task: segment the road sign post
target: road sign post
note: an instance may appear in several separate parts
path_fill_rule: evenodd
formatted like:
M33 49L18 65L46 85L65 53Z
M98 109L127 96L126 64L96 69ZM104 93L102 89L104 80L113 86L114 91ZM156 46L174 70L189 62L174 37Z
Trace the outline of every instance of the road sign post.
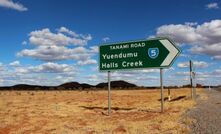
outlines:
M164 96L163 91L164 87L163 86L163 70L164 69L160 68L160 79L161 93L161 111L163 114L164 110Z
M108 112L110 115L111 109L111 102L110 87L111 89L110 82L110 71L115 70L135 69L154 68L158 68L160 69L161 85L161 110L163 113L163 104L164 100L163 95L163 68L167 68L171 66L176 58L180 53L180 51L176 46L174 42L167 38L155 38L153 39L124 42L108 44L100 46L99 49L100 54L99 55L99 69L103 72L108 71Z
M112 114L111 113L111 88L110 75L110 71L108 71L108 115Z

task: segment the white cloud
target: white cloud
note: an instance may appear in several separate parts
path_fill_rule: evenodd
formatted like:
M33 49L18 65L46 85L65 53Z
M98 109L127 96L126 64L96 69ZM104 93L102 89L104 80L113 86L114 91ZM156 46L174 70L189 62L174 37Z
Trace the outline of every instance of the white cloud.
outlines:
M221 76L221 68L215 70L211 73L214 75L219 75L221 78L220 74Z
M199 80L203 78L206 79L204 78L210 79L212 75L211 74L213 73L205 72L196 72L196 79ZM213 77L214 77L214 76L213 75Z
M0 6L3 7L13 9L19 11L26 11L29 9L27 8L21 4L20 3L16 3L11 0L0 0Z
M68 82L72 81L76 78L73 76L64 76L58 75L60 76L56 76L54 80L52 80L57 82L56 86L57 85L59 85L61 84L58 84L58 82L62 84Z
M13 62L12 62L8 65L13 66L15 67L20 66L20 62L19 61L15 61Z
M146 81L149 80L155 81L159 80L159 77L158 76L148 76L144 77L138 77L135 79L140 80Z
M182 76L186 76L190 75L190 72L176 72L176 75Z
M80 60L84 61L88 59L91 55L86 48L82 47L77 47L72 49L62 46L40 46L34 49L25 49L18 53L16 55L25 57L23 56L31 57L37 59L39 59L45 61L53 61L70 60L68 59L76 60Z
M88 75L87 78L89 82L98 82L102 80L100 80L101 78L97 76L99 75L92 74L90 75Z
M49 46L55 46L53 45L60 46L78 45L82 46L85 45L86 45L88 41L92 39L91 35L82 35L74 33L74 36L73 34L69 35L71 36L63 34L60 29L62 29L63 32L64 30L64 27L62 27L58 30L60 32L56 33L53 33L47 28L40 30L33 31L28 35L30 36L29 40L31 44L37 45L42 46L40 45ZM71 31L69 30L69 32L73 32ZM65 29L68 30L66 27Z
M59 33L62 33L70 35L76 38L81 38L87 41L92 40L92 37L89 33L88 35L78 34L75 32L70 30L65 27L60 27L58 30Z
M159 69L141 69L137 70L129 70L128 72L128 70L117 72L116 75L121 76L125 75L128 76L134 76L139 75L139 76L144 74L145 75L148 73L158 73L159 71Z
M205 68L209 67L209 64L207 62L201 61L193 61L193 67L196 68ZM176 65L180 68L188 68L189 66L189 62L181 62Z
M45 63L41 65L34 67L29 67L28 70L32 71L30 72L45 73L58 73L71 72L73 71L73 67L69 65L65 64L60 64L49 62L47 63Z
M86 76L91 79L98 79L98 76L94 74Z
M197 54L205 54L213 56L214 59L221 60L221 52L220 54L221 50L221 43L214 43L216 44L201 45L203 46L199 45L193 46L190 50L192 53Z
M91 51L90 52L94 53L98 53L99 49L98 46L94 46L90 47Z
M65 27L60 27L58 30L59 33L66 33L73 36L73 37L77 37L78 39L79 36L80 35L70 30Z
M75 81L74 80L79 71L76 67L75 65L61 64L53 63L51 62L45 63L38 65L35 66L31 65L21 65L18 67L4 65L2 71L0 66L1 79L5 80L0 84L8 86L9 85L22 84L20 83L27 84L46 85L53 85L51 86L59 85L65 82L71 81ZM56 78L59 76L63 78L60 79Z
M146 85L151 84L148 86L153 85L157 84L155 83L158 82L159 78L159 69L142 69L138 70L122 71L117 71L111 72L111 79L114 80L123 80L137 84ZM107 74L102 73L102 76L99 76L106 80L107 76ZM147 80L148 80L148 82L144 82ZM156 80L157 78L157 82Z
M190 57L190 55L182 53L181 52L180 57L186 57L186 58Z
M179 63L176 65L180 68L185 68L189 67L189 62L181 62L183 63Z
M212 3L210 3L206 5L206 8L209 9L219 9L219 7L218 3L214 2Z
M93 59L87 59L89 60L82 61L78 61L78 65L86 65L97 64L97 61Z
M187 23L183 25L184 24L172 24L160 26L157 30L156 36L167 36L171 38L176 42L180 44L185 44L192 45L190 51L194 54L206 54L211 56L216 59L221 59L221 20L211 20L213 21L202 23L204 24L198 25L194 25Z
M101 40L105 42L106 42L110 40L110 38L109 37L105 37Z
M92 39L91 35L86 35L78 34L64 27L62 27L58 29L58 33L53 33L47 28L40 30L36 30L32 32L30 32L29 36L30 36L29 40L30 44L32 44L36 47L32 49L25 49L17 53L18 56L25 57L31 57L39 60L46 61L52 61L71 60L75 60L78 62L84 63L89 61L93 61L92 57L96 52L97 54L98 48L96 47L91 47L88 49L83 46L87 45L87 42ZM68 33L70 35L65 35L64 33Z
M221 75L221 68L217 68L219 69L216 69L210 72L196 72L196 79L197 83L202 83L204 85L220 85Z
M18 67L20 68L16 68L15 71L17 74L24 74L29 73L29 70L28 69L23 67Z
M27 41L23 41L22 44L23 45L27 45Z
M197 68L205 68L209 67L209 64L207 62L201 61L194 61L193 63L193 67L194 66Z
M158 73L159 71L159 69L141 69L143 70L139 70L138 72L143 73Z
M30 66L26 67L22 66L22 67L15 68L15 72L18 73L24 74L27 73L70 73L74 71L76 69L73 66L65 64L59 64L51 62L47 62L49 63L45 63L37 66Z
M185 22L185 25L191 26L195 26L199 23L195 22Z
M195 42L199 37L200 39L200 35L196 33L196 29L193 27L189 25L184 25L180 24L174 25L176 24L168 24L170 25L165 25L161 26L158 28L157 29L157 36L163 36L170 37L176 42L181 44L186 43L191 43Z

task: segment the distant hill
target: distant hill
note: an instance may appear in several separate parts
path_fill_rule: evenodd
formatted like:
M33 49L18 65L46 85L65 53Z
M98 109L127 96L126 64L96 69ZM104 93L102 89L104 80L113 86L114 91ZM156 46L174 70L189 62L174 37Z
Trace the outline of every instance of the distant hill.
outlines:
M21 89L25 90L35 88L42 88L42 86L34 85L20 84L16 85L15 85L10 88L15 89Z
M138 87L134 84L132 84L122 80L118 81L111 81L111 87L114 88L127 88ZM100 83L95 86L98 88L104 88L108 86L108 83Z
M107 83L100 83L96 85L96 86L85 83L71 82L67 82L69 83L65 83L58 86L44 86L36 85L20 84L12 86L4 87L0 87L0 90L68 90L83 89L100 88L106 88L108 86ZM111 81L111 87L114 88L128 88L137 87L136 85L125 81L119 80L121 81Z
M93 88L104 88L108 86L108 83L100 83L95 86L89 84L83 83L81 84L77 82L67 82L69 83L65 83L58 86L58 88L69 89L78 89ZM134 84L132 84L128 82L121 80L119 81L111 81L111 87L114 88L123 88L138 87Z
M81 90L88 89L103 89L108 87L108 83L100 83L96 85L91 85L86 83L72 82L67 82L69 83L65 83L58 86L44 86L36 85L20 84L12 86L2 87L0 87L0 90L76 90L83 89ZM111 88L120 89L134 88L138 87L142 89L157 89L161 88L159 86L153 87L154 86L146 87L140 87L134 84L121 80L117 81L111 81ZM208 88L208 86L202 86L201 84L197 84L197 88ZM179 88L176 86L172 86L166 87L165 85L164 89L168 88L172 89L173 88ZM186 88L190 88L190 85L184 85L181 87ZM211 88L218 88L218 86L211 86Z
M45 86L33 85L23 84L19 84L17 85L4 87L0 87L0 90L43 90L41 89L47 90L51 87L47 86Z
M81 89L90 88L94 87L95 86L88 84L85 83L81 84L77 82L67 82L69 83L65 83L58 86L58 88L71 89L78 89L83 88Z
M83 89L86 88L92 88L96 86L94 86L86 83L82 83L81 86Z

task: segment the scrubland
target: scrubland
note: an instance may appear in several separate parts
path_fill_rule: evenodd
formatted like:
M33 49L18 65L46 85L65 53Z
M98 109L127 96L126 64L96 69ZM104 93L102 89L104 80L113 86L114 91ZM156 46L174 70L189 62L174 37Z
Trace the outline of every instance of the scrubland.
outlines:
M111 115L108 116L107 106L108 102L107 90L97 91L17 91L0 91L0 134L76 134L93 134L126 133L130 134L179 133L189 133L188 125L191 123L191 119L185 118L185 121L182 117L185 112L195 106L195 102L190 97L190 89L171 89L171 96L172 101L165 100L164 108L165 108L164 113L161 113L160 104L160 90L111 90L111 104L112 108ZM197 89L197 93L198 97L207 98L203 90L204 89ZM167 88L164 91L164 97L167 97Z

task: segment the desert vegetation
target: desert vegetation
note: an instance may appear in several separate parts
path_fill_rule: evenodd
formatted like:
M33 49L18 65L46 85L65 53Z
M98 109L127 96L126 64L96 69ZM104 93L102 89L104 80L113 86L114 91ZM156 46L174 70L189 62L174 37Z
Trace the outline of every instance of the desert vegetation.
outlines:
M90 134L103 133L132 133L130 134L139 133L185 133L189 131L186 125L192 121L187 119L183 120L182 116L185 111L194 107L195 102L189 98L190 93L190 89L186 88L181 89L171 89L171 101L169 101L165 98L165 112L160 114L160 90L156 89L150 90L114 90L111 92L112 106L111 116L107 115L107 90L88 90L54 91L17 91L13 90L9 91L0 91L0 134L17 134L40 133L44 134L55 133L63 133L67 134L72 133L86 133ZM203 89L197 89L198 98L204 96ZM166 88L164 91L165 97L168 97Z

